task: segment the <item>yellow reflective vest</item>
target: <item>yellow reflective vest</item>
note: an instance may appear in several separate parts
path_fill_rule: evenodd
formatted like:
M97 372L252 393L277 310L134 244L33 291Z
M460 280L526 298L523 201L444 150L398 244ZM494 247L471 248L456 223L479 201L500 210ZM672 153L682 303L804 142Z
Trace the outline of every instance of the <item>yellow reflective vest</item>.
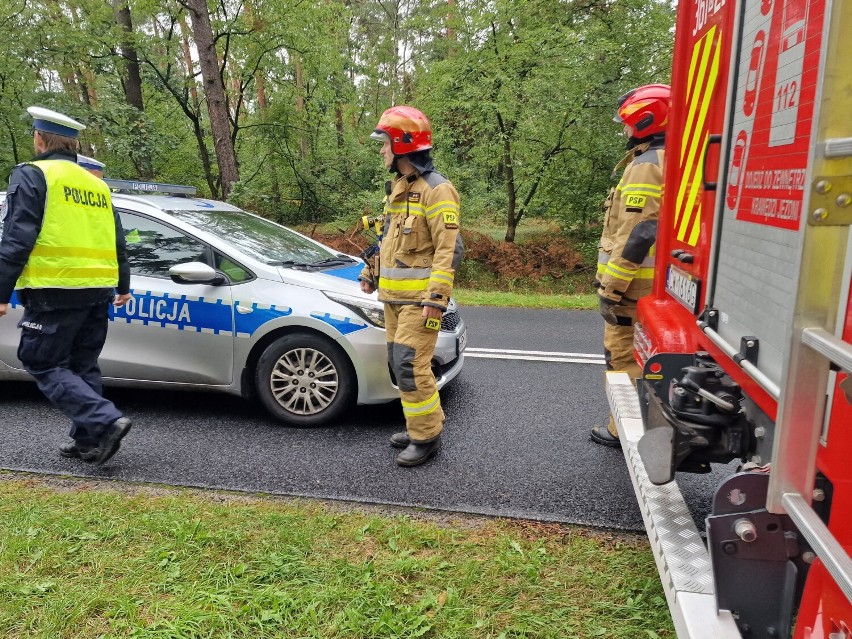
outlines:
M47 187L42 225L36 243L16 284L15 289L63 288L68 289L91 288L115 288L118 283L118 265L116 247L115 222L109 189L103 181L72 162L63 160L43 160L30 163L43 171Z
M655 244L658 218L663 191L664 153L661 143L646 143L633 148L616 169L631 158L617 186L611 190L605 205L604 229L600 240L596 280L601 296L617 302L635 303L640 298L650 293L654 276Z

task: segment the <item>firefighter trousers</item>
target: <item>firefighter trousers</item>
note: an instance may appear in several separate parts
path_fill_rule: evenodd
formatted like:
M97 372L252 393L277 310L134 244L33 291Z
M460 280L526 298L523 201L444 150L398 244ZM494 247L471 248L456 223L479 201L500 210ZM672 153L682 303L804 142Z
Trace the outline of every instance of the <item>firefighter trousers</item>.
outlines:
M642 376L642 371L634 358L633 351L634 332L632 324L635 320L635 307L629 317L618 315L626 323L629 318L631 325L617 325L605 324L604 333L604 352L607 371L622 371L627 373L635 387L637 378ZM618 437L617 429L614 418L610 415L607 427L611 435ZM624 307L619 307L619 311L627 310Z
M422 307L415 304L391 304L385 303L385 325L387 337L388 360L399 388L407 432L413 442L428 442L439 436L443 428L444 416L431 363L439 331L425 327Z

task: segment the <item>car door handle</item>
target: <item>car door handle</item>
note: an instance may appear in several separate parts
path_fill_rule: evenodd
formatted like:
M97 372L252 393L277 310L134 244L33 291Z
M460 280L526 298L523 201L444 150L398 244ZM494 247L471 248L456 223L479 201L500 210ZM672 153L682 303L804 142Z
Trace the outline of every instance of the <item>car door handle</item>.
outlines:
M242 314L248 314L253 312L253 308L248 308L237 304L236 309L237 313Z

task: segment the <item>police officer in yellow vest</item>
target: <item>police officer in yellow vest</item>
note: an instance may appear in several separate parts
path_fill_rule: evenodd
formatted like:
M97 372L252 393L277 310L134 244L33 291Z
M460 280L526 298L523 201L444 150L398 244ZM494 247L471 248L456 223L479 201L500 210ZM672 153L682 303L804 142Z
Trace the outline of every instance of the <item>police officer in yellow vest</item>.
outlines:
M670 86L654 84L637 88L621 96L617 103L615 122L623 124L628 138L628 152L616 168L626 167L620 181L607 198L603 232L599 246L599 257L595 284L598 290L600 312L606 322L604 329L604 350L607 370L626 371L634 381L643 374L633 355L634 325L638 300L650 293L654 275L654 247L664 179L664 142L670 104ZM591 439L597 443L618 448L620 444L614 419L610 415L608 427L596 426L591 429Z
M402 407L406 420L406 430L392 435L391 446L404 449L395 460L401 466L416 466L429 460L440 448L444 416L431 364L442 316L451 296L455 273L462 259L463 247L459 233L459 197L453 185L434 168L429 152L432 147L431 124L422 112L410 106L397 106L386 110L381 117L371 137L382 142L381 154L387 169L397 174L389 189L384 208L384 227L379 255L373 271L365 267L359 278L363 292L370 293L378 288L379 300L384 302L389 363L400 391ZM375 282L372 273L379 275Z
M19 326L22 332L17 356L49 400L72 421L71 442L58 448L61 455L100 465L113 457L132 422L104 397L98 359L106 338L110 303L120 307L128 302L130 278L121 223L112 206L109 189L103 181L77 165L77 135L85 126L57 112L32 106L27 110L33 118L35 160L16 166L10 177L0 251L0 317L6 314L14 292L25 310Z

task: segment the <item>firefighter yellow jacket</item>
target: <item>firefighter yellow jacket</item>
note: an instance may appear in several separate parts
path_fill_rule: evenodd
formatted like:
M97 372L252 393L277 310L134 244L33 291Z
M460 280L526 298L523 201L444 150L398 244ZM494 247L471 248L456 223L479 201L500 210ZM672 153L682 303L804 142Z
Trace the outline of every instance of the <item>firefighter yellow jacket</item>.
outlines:
M661 199L663 191L664 161L663 141L655 141L640 145L631 150L626 160L632 156L617 186L611 190L605 205L606 210L603 231L599 246L599 256L596 277L599 295L619 303L633 304L651 291L654 273L654 250Z
M374 272L378 275L378 300L389 303L413 303L445 309L452 293L455 273L461 260L463 248L458 231L460 218L458 194L452 184L436 171L420 175L399 176L394 180L384 208L384 226L380 251L376 260ZM370 280L369 270L365 268L360 279Z

